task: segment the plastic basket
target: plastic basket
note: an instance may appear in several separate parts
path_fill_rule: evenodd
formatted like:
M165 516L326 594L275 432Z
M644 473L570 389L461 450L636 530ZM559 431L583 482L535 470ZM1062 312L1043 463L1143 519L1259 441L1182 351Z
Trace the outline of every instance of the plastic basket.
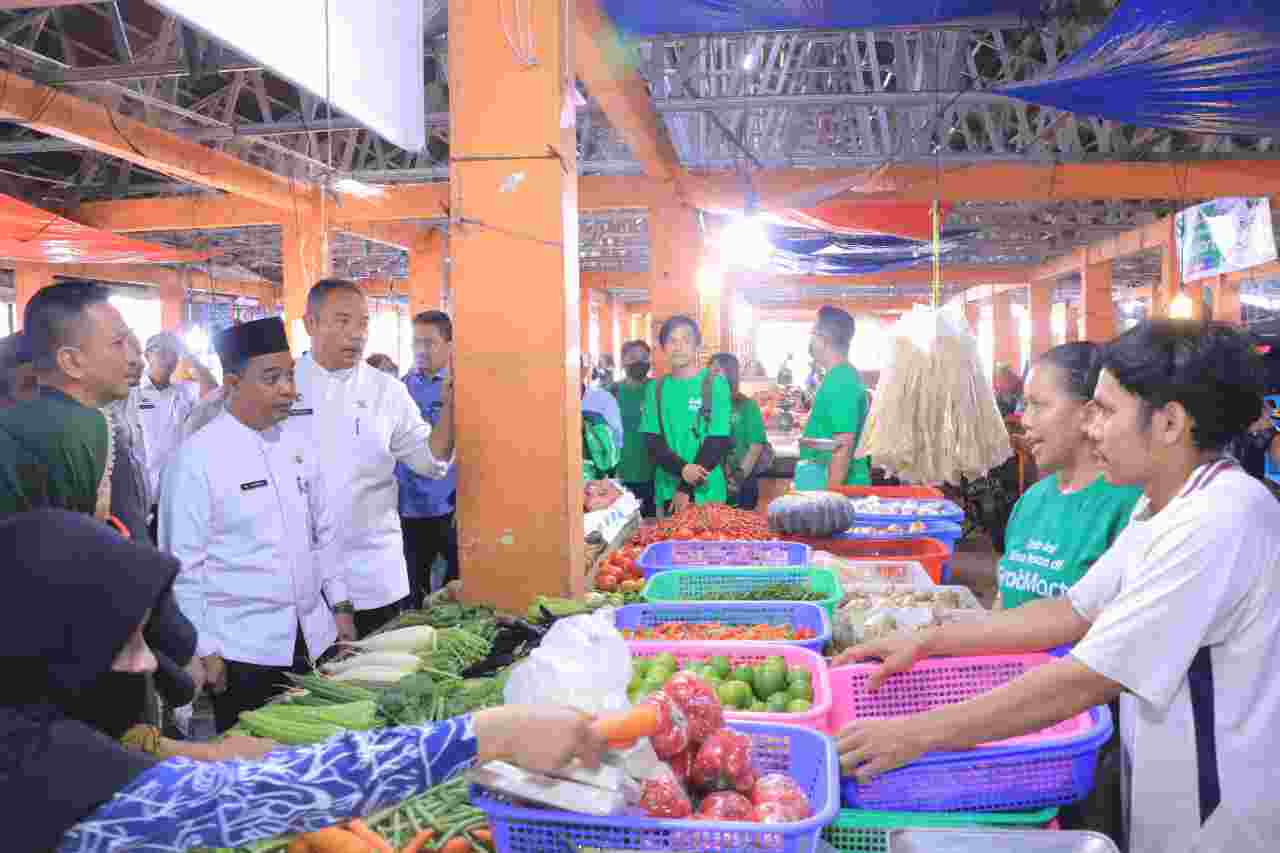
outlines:
M806 602L671 602L627 605L615 610L615 624L618 630L648 628L667 622L692 623L718 622L730 625L790 625L796 628L808 628L814 631L816 636L810 640L769 641L808 649L820 654L831 640L831 627L826 611L820 606Z
M1037 811L974 813L955 812L949 813L894 812L842 809L835 820L823 833L823 839L839 853L886 853L889 849L889 833L895 829L910 828L959 828L972 827L1018 829L1049 828L1057 816L1058 808L1047 808Z
M852 529L834 538L851 539L899 540L904 539L931 538L943 543L948 548L948 558L942 567L942 576L944 580L949 572L951 556L953 557L958 543L963 535L963 525L950 521L929 519L920 521L924 526L924 530L912 532L888 529L894 525L902 526L902 522L894 522L889 524L857 525L871 530Z
M821 600L813 602L824 608L830 618L844 594L835 573L828 569L808 567L791 567L786 568L718 568L673 570L657 574L650 578L644 590L644 596L647 602L692 601L715 601L714 595L739 594L779 584L802 584L823 595Z
M894 507L893 511L876 512L869 510L861 510L855 505L855 515L856 523L863 524L891 523L932 520L943 520L962 524L965 518L964 511L960 506L949 500L931 497L926 499L914 498L892 499L883 502ZM922 513L912 508L926 505L936 508L937 512Z
M945 495L941 490L934 487L924 486L902 485L898 486L841 486L834 489L837 493L854 498L875 496L884 499L944 499Z
M764 723L734 722L731 727L752 737L754 765L760 773L785 772L797 781L810 800L813 816L801 822L768 825L721 821L664 820L640 816L595 817L561 811L520 806L483 788L471 787L471 801L489 817L496 849L505 853L545 853L586 848L614 850L671 850L692 853L812 853L817 847L822 829L834 819L838 810L838 765L832 740L820 733L797 727Z
M942 542L926 537L902 539L858 539L846 538L812 539L796 537L800 541L811 546L816 551L825 551L839 557L861 560L913 560L923 565L934 583L941 582L943 567L950 558L950 551Z
M1106 706L1096 708L1038 732L960 752L928 754L911 764L862 785L851 778L842 781L844 804L851 808L915 811L1009 811L1063 805L1081 799L1091 790L1098 751L1111 736L1113 726ZM842 667L830 670L833 699L830 730L837 731L856 719L900 717L959 702L995 688L1052 659L1047 653L1025 655L935 659L920 662L910 670L893 676L874 694L866 690L866 681L879 664Z
M704 661L719 654L728 657L733 666L757 664L772 656L782 656L789 667L805 667L812 675L813 697L811 710L804 713L757 713L725 710L725 718L731 720L760 721L776 724L800 726L826 732L829 715L832 709L832 695L826 662L820 655L812 651L792 645L756 643L712 642L705 643L632 641L628 643L634 657L652 657L662 653L672 653L681 667L691 661Z
M696 567L734 567L763 566L774 567L803 566L808 564L811 552L809 547L798 543L777 541L679 541L660 542L647 546L638 561L647 579L662 571Z
M920 562L912 560L849 559L819 552L813 555L813 565L831 569L837 574L838 579L846 589L851 584L879 583L884 584L906 584L918 589L934 588L936 584Z

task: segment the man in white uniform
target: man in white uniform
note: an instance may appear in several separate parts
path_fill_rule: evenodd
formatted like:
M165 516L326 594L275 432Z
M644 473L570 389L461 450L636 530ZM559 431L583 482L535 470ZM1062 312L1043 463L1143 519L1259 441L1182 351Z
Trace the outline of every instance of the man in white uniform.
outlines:
M1261 404L1262 365L1244 334L1225 326L1159 319L1141 324L1107 345L1094 402L1098 414L1090 427L1110 483L1140 485L1144 492L1130 524L1065 598L1038 601L971 625L938 628L853 648L835 663L870 657L885 660L875 683L927 656L1029 651L1075 642L1071 656L1046 664L979 698L911 717L854 723L839 734L839 746L845 769L870 778L932 751L955 749L1032 732L1120 696L1130 853L1258 853L1280 849L1280 824L1273 797L1280 772L1280 503L1221 449L1253 421Z
M199 396L199 388L192 382L174 382L172 378L182 354L182 346L174 332L163 332L149 338L146 347L147 371L137 392L138 400L148 453L148 491L154 504L158 495L164 467L180 441L182 424L190 413Z
M279 691L285 671L306 669L340 637L354 640L354 627L341 564L333 557L334 525L326 506L319 459L305 432L288 419L295 396L294 367L281 319L266 318L226 329L216 340L226 378L226 411L180 447L166 470L160 514L161 545L183 563L173 591L180 607L198 629L198 648L212 692L218 731L233 727L241 711L259 707Z
M361 637L393 618L410 590L398 508L397 461L424 477L441 478L447 474L453 456L453 413L451 389L443 390L441 414L434 428L426 422L403 383L363 362L369 319L366 296L356 283L337 278L318 281L309 294L305 324L313 348L298 361L297 376L298 399L290 419L305 429L322 462L339 531L339 559L348 570L347 587L355 607L355 626Z

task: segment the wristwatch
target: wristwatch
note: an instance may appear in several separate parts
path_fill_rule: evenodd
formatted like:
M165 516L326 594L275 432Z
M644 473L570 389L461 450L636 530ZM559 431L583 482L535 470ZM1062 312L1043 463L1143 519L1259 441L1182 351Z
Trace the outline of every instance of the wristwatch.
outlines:
M355 610L353 603L349 600L345 600L334 605L332 610L335 615L348 614L354 614Z

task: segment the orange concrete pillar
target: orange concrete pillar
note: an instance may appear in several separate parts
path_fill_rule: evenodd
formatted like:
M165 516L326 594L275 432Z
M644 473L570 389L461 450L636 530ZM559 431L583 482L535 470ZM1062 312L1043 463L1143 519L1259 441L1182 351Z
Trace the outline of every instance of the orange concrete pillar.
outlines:
M673 200L651 209L649 218L650 256L650 343L657 347L660 325L674 314L684 314L699 319L699 304L698 277L704 254L696 209L678 203ZM666 368L660 352L654 351L655 372L665 372ZM705 340L707 330L703 329Z
M1117 335L1113 289L1113 266L1111 260L1096 264L1086 264L1081 268L1080 311L1083 315L1083 340L1095 343L1105 343Z
M537 594L570 595L585 591L582 497L579 280L576 137L571 103L575 84L571 0L546 0L525 22L537 62L522 62L500 35L505 27L500 5L449 0L450 170L450 254L456 355L457 507L459 553L466 596L508 610L523 611ZM508 279L518 269L521 287L495 287ZM516 420L494 416L496 407L518 414Z
M301 320L305 314L307 295L316 282L330 274L331 268L329 233L317 217L308 216L304 211L293 217L288 217L281 227L284 321L296 356L309 347L309 342Z
M1233 281L1226 275L1221 275L1216 278L1216 282L1213 291L1213 320L1234 325L1241 325L1242 321L1240 290L1240 285L1238 281Z
M182 281L176 276L168 276L159 283L159 294L161 302L161 321L162 329L166 331L179 331L186 320L184 308L186 296Z
M992 323L993 365L1006 365L1016 373L1020 373L1021 349L1017 326L1013 315L1011 294L1007 292L995 295L992 299Z
M428 310L448 310L448 301L445 289L444 264L446 239L444 233L437 228L421 233L409 248L408 257L408 278L407 285L410 317Z
M1053 346L1052 310L1053 281L1033 282L1028 288L1028 304L1030 312L1030 357L1034 359L1045 352Z
M41 264L14 264L15 292L15 328L21 331L26 305L36 292L52 283L53 279L52 270L49 265Z

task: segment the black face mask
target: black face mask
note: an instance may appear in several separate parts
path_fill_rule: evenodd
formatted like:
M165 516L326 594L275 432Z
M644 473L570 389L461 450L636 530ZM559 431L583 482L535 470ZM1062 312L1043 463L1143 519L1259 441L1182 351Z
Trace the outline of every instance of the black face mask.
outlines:
M633 381L641 381L648 376L650 369L650 363L646 361L642 362L637 362L627 365L625 369L628 377Z

